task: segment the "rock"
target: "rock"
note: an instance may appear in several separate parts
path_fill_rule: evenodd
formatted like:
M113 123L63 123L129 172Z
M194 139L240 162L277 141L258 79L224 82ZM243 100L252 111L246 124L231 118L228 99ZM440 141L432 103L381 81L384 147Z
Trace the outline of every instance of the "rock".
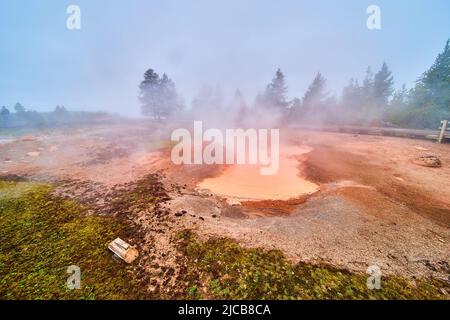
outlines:
M175 215L176 217L180 217L184 215L180 212L176 212Z
M239 200L231 198L227 198L226 201L228 205L235 206L240 206L241 204L241 202Z
M209 197L213 195L211 191L209 189L203 188L201 188L196 190L199 195L203 196L207 196Z
M29 152L28 151L27 156L32 157L36 157L40 155L40 152L34 151L36 152Z
M428 156L421 156L417 158L412 161L414 164L426 167L430 167L437 168L442 166L441 162L439 158L435 156L431 155L426 155Z
M419 146L415 146L414 148L420 151L429 151L429 149Z

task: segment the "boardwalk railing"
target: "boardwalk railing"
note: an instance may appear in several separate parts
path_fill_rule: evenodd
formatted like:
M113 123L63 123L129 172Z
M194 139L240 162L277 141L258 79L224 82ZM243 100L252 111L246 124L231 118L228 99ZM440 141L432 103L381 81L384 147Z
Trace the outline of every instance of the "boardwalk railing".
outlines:
M445 120L441 121L441 127L439 128L440 132L438 138L438 143L442 143L446 138L449 139L450 139L450 127L449 122L448 120Z
M292 126L289 128L310 131L317 131L334 132L354 134L371 135L399 137L415 139L435 140L441 143L446 139L450 139L450 120L443 120L439 130L408 129L404 128L373 127L353 126L321 125L323 126L305 125ZM445 130L441 129L445 126ZM440 138L442 134L442 138Z

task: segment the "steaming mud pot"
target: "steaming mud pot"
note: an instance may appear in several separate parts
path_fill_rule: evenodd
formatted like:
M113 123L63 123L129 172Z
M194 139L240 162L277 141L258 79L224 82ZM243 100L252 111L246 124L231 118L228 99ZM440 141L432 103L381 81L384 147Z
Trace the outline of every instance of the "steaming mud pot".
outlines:
M205 179L198 184L199 188L209 189L213 193L231 200L244 201L275 200L288 200L314 193L319 189L318 185L303 178L299 169L299 157L304 154L310 152L311 148L304 146L300 147L294 146L284 146L280 148L280 164L278 173L274 175L264 176L260 174L260 165L234 165L225 169L223 173L216 177Z

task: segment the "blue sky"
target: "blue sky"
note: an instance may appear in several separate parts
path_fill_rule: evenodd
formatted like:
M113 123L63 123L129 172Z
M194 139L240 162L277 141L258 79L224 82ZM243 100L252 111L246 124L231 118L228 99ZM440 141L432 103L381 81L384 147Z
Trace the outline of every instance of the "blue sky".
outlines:
M430 66L450 35L450 0L393 0L387 1L341 0L290 1L260 0L127 0L76 0L66 1L44 0L37 1L15 0L0 0L0 105L12 106L17 100L28 107L40 110L50 110L60 103L71 109L98 110L134 115L139 114L137 87L145 70L150 67L161 73L166 72L175 82L187 104L203 85L220 86L225 97L239 87L250 103L257 91L263 89L278 67L285 73L290 97L301 97L317 71L321 71L328 80L329 91L337 94L352 76L362 78L369 64L376 70L385 60L392 70L397 88L404 83L410 88L418 76ZM374 31L366 28L366 9L371 3L381 7L382 29ZM66 27L66 9L71 3L81 7L81 30L69 31Z

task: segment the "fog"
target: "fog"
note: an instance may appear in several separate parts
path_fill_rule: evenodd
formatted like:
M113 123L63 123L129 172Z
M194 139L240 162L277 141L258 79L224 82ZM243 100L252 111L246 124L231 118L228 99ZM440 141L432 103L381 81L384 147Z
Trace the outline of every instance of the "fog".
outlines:
M447 1L435 1L428 3L417 1L377 1L382 10L383 23L381 31L368 30L366 26L368 4L363 1L347 1L344 7L333 1L253 1L132 1L125 3L114 1L75 1L81 10L81 30L67 30L66 25L68 1L55 2L50 0L34 2L20 0L0 2L0 75L0 104L11 108L18 101L28 108L40 111L51 111L57 105L63 105L70 110L101 111L135 117L141 115L138 86L146 70L152 68L161 75L165 73L172 79L187 109L192 108L192 101L207 88L218 89L223 107L233 104L234 93L239 89L246 104L252 106L258 93L263 93L278 67L284 72L287 89L287 99L301 98L318 71L326 77L328 94L338 96L351 77L363 79L365 69L370 65L377 69L386 60L395 76L395 86L399 89L404 82L410 89L419 75L428 68L446 40L450 26ZM412 24L418 17L421 24Z

